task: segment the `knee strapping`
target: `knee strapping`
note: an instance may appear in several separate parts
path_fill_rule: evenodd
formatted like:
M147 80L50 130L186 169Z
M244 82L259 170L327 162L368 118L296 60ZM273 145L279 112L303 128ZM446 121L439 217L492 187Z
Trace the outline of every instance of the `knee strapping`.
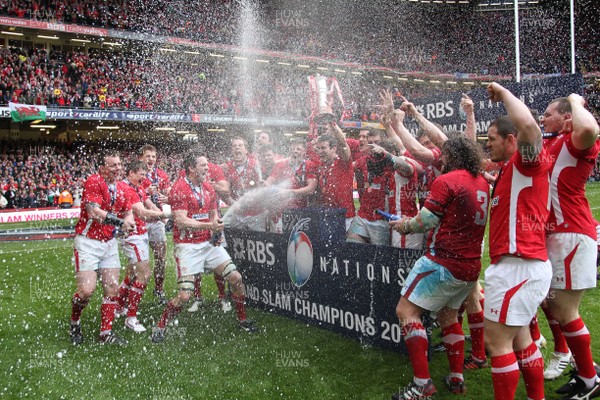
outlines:
M237 270L237 268L235 264L231 262L230 263L226 265L223 271L222 276L224 278L226 278L228 275Z
M181 291L193 292L194 290L194 281L192 280L181 280L177 282L178 288Z

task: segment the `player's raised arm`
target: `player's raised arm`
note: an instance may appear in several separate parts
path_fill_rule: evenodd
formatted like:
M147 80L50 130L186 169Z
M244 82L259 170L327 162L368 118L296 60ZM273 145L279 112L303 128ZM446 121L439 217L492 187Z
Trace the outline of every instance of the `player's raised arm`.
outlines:
M431 150L421 144L406 128L403 123L404 113L402 110L395 110L391 119L391 126L404 145L407 151L417 160L427 164L432 164L435 160L435 155Z
M466 127L464 132L465 136L475 141L477 140L476 133L476 125L473 100L467 95L463 93L460 104L462 108L466 115Z
M335 122L331 122L328 126L331 132L332 136L336 138L337 142L337 153L340 159L344 161L348 161L351 157L351 153L350 148L346 142L346 138L344 133L341 129Z
M428 120L420 113L418 111L414 104L408 101L406 98L402 97L404 101L401 108L407 115L413 117L423 131L435 146L439 147L440 149L444 142L448 139L444 132L436 125L432 122Z
M491 83L487 88L490 100L503 103L506 109L508 117L517 129L517 145L519 153L528 161L533 161L540 153L542 149L542 136L540 128L538 124L533 117L528 107L507 89L497 83Z
M406 152L406 147L392 126L392 119L394 112L398 113L397 117L402 124L403 122L405 114L402 110L394 110L393 96L390 91L384 90L380 92L380 98L382 103L379 107L381 108L381 124L385 127L387 138L393 142L398 148L400 156Z
M594 117L585 107L585 101L579 94L570 94L567 99L571 106L572 121L571 122L573 131L572 138L574 146L580 150L584 150L593 146L598 137L600 130L598 123Z

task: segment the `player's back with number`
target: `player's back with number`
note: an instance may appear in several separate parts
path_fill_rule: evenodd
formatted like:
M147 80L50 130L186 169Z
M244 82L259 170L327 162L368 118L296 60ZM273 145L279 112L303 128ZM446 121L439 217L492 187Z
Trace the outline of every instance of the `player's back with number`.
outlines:
M489 186L486 180L480 175L475 177L465 170L454 170L438 177L432 184L429 196L425 202L425 207L432 212L443 215L439 225L430 231L427 243L427 257L443 265L450 270L457 279L468 281L476 280L480 272L482 247L483 240L487 218L487 210L489 202Z

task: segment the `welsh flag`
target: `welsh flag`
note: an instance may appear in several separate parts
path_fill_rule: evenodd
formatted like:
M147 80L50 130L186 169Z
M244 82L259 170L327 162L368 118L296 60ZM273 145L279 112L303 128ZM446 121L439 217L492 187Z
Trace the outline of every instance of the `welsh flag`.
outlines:
M11 115L13 121L18 122L26 121L31 120L37 120L46 121L46 106L42 106L21 104L9 102L9 107Z

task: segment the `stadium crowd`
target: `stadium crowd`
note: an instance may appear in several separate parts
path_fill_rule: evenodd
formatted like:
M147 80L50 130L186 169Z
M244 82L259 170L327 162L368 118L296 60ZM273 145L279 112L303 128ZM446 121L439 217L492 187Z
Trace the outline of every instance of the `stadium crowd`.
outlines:
M6 200L6 208L30 208L58 206L59 197L61 192L66 189L72 194L78 193L84 181L94 170L93 162L77 157L76 153L62 146L50 145L44 145L39 147L43 151L31 153L27 151L29 146L16 146L3 141L0 146L0 184L2 188L2 194Z
M138 142L109 142L100 144L88 142L74 142L67 145L61 142L29 141L0 141L0 184L1 194L6 200L6 209L22 209L44 207L58 207L60 193L66 190L74 196L75 200L80 199L85 179L99 170L94 158L88 155L96 153L106 146L121 149L129 161L135 151L133 147L142 145ZM181 162L175 153L177 147L173 146L171 152L164 155L160 162L161 166L169 171L171 180L175 178Z
M308 76L300 71L279 68L256 67L244 75L241 66L227 65L221 62L208 60L199 61L188 55L154 54L150 56L145 54L101 53L92 51L87 54L80 52L50 51L16 48L1 48L0 53L0 82L1 104L12 102L58 107L139 110L143 111L275 116L295 118L307 118ZM367 120L376 120L377 116L372 116L377 95L368 79L351 76L339 76L339 81L345 98L348 118ZM426 88L417 84L405 83L402 88L405 94L416 100L426 93Z
M328 20L329 12L301 9L282 9L268 3L261 9L250 11L244 9L243 2L226 1L218 2L203 1L190 4L180 1L156 0L142 4L113 0L107 0L99 3L87 0L73 2L61 0L14 0L1 2L0 14L52 22L61 22L177 37L212 43L242 45L248 40L241 35L245 33L257 38L254 47L400 69L436 73L469 73L503 75L514 75L514 57L513 42L514 20L510 10L478 12L476 6L460 7L441 5L398 4L378 10L358 5L353 10L339 4L343 12L339 19ZM567 42L569 37L568 13L562 4L549 2L541 6L521 10L521 60L523 73L555 73L566 72L569 62L568 50L558 44ZM598 46L594 37L596 4L589 0L579 0L577 4L577 27L578 69L582 72L598 71ZM243 18L251 18L254 23L251 32L242 32ZM351 38L340 45L338 37ZM546 29L552 29L554 35L545 35Z
M217 66L203 65L190 69L189 60L162 57L148 62L143 55L85 53L55 51L48 53L44 50L7 49L3 48L0 53L0 60L3 66L0 87L3 103L15 102L63 107L113 109L131 109L149 111L231 114L249 113L250 108L268 115L276 110L269 109L267 104L260 104L257 99L267 92L267 84L274 84L273 77L263 82L260 93L249 99L246 104L242 104L238 83L223 78L229 72Z
M2 71L0 78L1 103L13 102L61 107L140 110L145 111L193 113L306 117L307 84L305 75L261 68L254 70L250 78L225 79L229 76L240 76L239 72L215 63L196 64L187 57L163 55L148 59L142 55L85 53L55 51L48 53L44 50L29 50L18 48L2 48L0 52Z
M82 52L51 51L16 48L1 48L0 53L0 105L12 102L60 107L168 112L273 116L303 119L307 117L308 82L306 74L298 70L257 66L245 74L241 65L226 64L221 61L195 59L192 55L163 53L146 54L104 53L91 51L87 54ZM346 119L376 121L379 117L375 106L378 102L371 78L342 74L337 77L344 97ZM402 82L401 89L404 94L415 100L434 93L441 94L455 89L451 87L429 86L413 82ZM594 110L600 109L600 86L597 81L585 84L586 97Z

